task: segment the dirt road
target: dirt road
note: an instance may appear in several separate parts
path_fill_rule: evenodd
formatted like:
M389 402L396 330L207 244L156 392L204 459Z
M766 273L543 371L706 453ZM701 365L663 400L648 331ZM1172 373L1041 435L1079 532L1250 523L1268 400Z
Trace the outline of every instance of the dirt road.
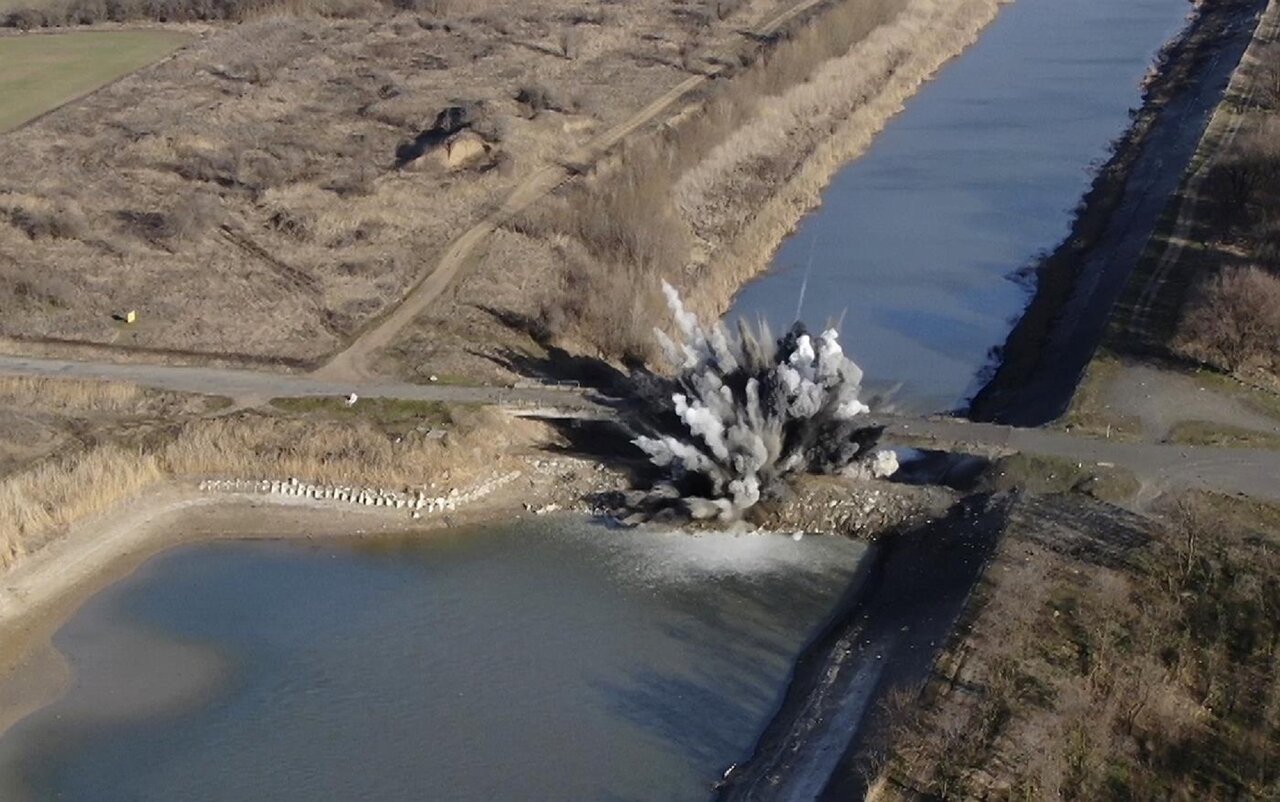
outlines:
M1090 464L1109 463L1134 472L1149 490L1196 487L1280 500L1280 451L1203 447L1153 443L1128 443L1048 429L1033 429L974 422L956 418L872 417L887 426L889 434L964 448L982 448L1043 454ZM604 417L614 415L608 404L585 392L570 389L472 386L432 384L426 385L370 380L344 382L313 377L221 368L102 363L0 356L0 374L128 382L160 390L232 397L242 406L284 396L343 397L353 392L363 397L494 405L523 410L540 410Z
M389 313L377 320L344 349L314 372L318 378L348 381L367 379L375 375L373 364L377 354L393 343L399 334L432 304L458 277L475 264L480 247L497 228L521 213L575 175L594 164L624 139L670 110L679 102L721 74L724 68L716 65L704 73L690 76L627 119L596 137L580 149L566 156L562 163L546 166L517 186L499 208L455 239L434 267ZM828 0L802 0L749 33L754 38L768 38L793 19Z
M941 447L953 445L960 449L975 447L1052 456L1088 465L1111 465L1132 471L1143 484L1142 498L1150 498L1162 490L1199 489L1241 494L1280 502L1280 451L1192 446L1172 444L1123 442L1049 429L1025 428L955 419L920 419L884 418L888 435L927 440Z
M418 385L402 382L367 380L352 382L323 379L305 375L275 373L226 368L125 363L79 362L69 360L0 356L0 375L26 376L124 382L159 390L232 398L239 407L261 404L277 397L344 397L353 392L362 397L455 403L473 403L522 408L594 409L598 407L584 393L550 388L514 388L436 384Z

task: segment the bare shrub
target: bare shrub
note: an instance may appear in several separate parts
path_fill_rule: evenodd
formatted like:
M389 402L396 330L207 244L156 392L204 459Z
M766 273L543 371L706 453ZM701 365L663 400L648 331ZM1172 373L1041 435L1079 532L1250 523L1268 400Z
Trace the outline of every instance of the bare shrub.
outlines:
M1256 91L1256 102L1266 109L1276 112L1280 112L1280 42L1272 42L1260 49L1259 58L1260 63L1256 69L1254 80Z
M535 118L543 111L552 111L562 113L568 113L576 109L576 105L571 98L566 97L560 92L541 84L532 84L521 87L517 90L514 96L515 101L519 104L525 117L529 119Z
M59 199L51 200L29 196L19 196L8 199L0 198L0 212L6 216L9 223L22 231L32 239L80 239L88 232L88 221L78 203L70 199Z
M376 181L379 171L371 165L364 163L360 163L339 174L323 187L343 198L369 197L376 192Z
M0 298L6 299L2 305L6 308L36 308L40 307L65 308L69 306L72 299L76 297L77 290L73 284L55 271L24 269L15 265L0 265Z
M689 228L677 215L669 199L671 176L663 153L650 149L629 158L621 170L592 191L578 192L569 205L569 231L583 243L591 254L603 262L630 265L654 277L679 274L682 270L691 244Z
M1264 181L1264 172L1256 159L1238 156L1213 166L1206 179L1205 186L1216 207L1219 224L1225 229L1231 229L1248 221L1250 205Z
M269 227L273 230L300 242L308 242L314 238L316 222L315 216L299 210L281 207L274 210L268 218L267 222Z
M194 193L179 200L166 210L144 211L122 211L117 215L136 236L149 241L159 243L193 242L203 236L208 229L222 220L222 208L217 198L203 193Z
M1280 216L1276 219L1267 222L1256 229L1253 236L1256 246L1255 252L1259 262L1265 265L1274 273L1280 273Z
M232 153L218 149L202 147L180 147L176 149L179 161L173 166L173 170L184 179L217 184L222 186L231 187L239 184L239 166L237 157Z
M591 344L599 354L629 362L645 362L653 355L653 323L660 318L663 305L653 276L630 266L618 264L603 268L597 263L569 257L564 266L560 286L554 296L544 301L537 322L543 335L556 339L578 339Z
M1280 279L1256 267L1228 269L1203 284L1182 321L1178 348L1185 354L1231 372L1256 367L1275 373L1280 365Z

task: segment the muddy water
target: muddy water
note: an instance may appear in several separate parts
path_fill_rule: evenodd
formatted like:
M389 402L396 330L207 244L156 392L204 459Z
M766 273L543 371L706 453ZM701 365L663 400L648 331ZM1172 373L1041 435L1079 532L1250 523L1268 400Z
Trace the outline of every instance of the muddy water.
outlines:
M918 412L959 409L980 388L980 376L1030 298L1028 288L1012 279L1019 270L1059 244L1069 232L1075 209L1113 142L1127 128L1129 110L1140 105L1140 83L1162 45L1179 31L1191 6L1184 0L1015 0L972 47L913 98L861 159L844 168L825 193L822 204L782 246L769 273L740 292L730 316L766 317L779 329L794 320L807 274L800 315L813 325L841 319L846 351L866 369L869 383L879 388L901 385L896 397L902 407Z
M7 800L493 800L694 800L711 798L710 785L730 763L745 758L782 698L793 660L852 585L864 548L841 539L718 535L683 537L648 531L612 531L567 519L362 546L223 541L167 553L91 601L54 638L76 669L75 684L63 699L26 720L0 740L0 798Z

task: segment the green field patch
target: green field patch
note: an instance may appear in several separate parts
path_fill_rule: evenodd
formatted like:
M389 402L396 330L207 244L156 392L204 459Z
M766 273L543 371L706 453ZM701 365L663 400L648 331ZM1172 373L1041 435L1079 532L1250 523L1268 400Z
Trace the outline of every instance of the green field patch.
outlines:
M1179 422L1171 429L1167 437L1170 443L1199 446L1254 448L1280 448L1280 435L1269 432L1262 432L1251 429L1206 421L1191 420Z
M190 40L188 34L158 30L125 30L121 31L81 32L50 34L36 33L0 36L0 132L7 131L161 58Z
M1122 503L1136 495L1140 488L1139 480L1128 469L1090 463L1083 463L1051 456L1018 453L998 459L985 473L979 482L979 491L996 492L1019 490L1040 494L1065 493L1080 493L1113 503Z

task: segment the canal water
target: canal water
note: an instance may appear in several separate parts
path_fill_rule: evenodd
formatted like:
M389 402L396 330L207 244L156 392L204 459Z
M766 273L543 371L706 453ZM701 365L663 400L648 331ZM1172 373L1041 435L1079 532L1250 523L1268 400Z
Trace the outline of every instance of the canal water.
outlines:
M291 800L699 800L713 797L711 785L731 763L745 759L782 699L794 660L851 587L865 547L843 538L717 534L692 536L641 529L618 531L568 518L358 545L310 545L294 542L217 542L168 552L93 599L54 638L76 673L67 696L23 722L0 741L0 798L97 802Z
M976 393L992 360L991 349L1002 344L1029 300L1031 288L1016 275L1067 237L1077 207L1114 142L1128 127L1130 110L1141 104L1141 83L1163 44L1180 30L1191 7L1186 0L1014 0L971 47L912 98L862 158L843 168L824 194L821 207L805 219L781 247L769 272L740 291L729 316L768 319L776 330L790 326L799 304L802 318L812 326L840 320L845 351L866 370L868 386L881 391L896 388L892 398L906 411L929 412L958 410Z

